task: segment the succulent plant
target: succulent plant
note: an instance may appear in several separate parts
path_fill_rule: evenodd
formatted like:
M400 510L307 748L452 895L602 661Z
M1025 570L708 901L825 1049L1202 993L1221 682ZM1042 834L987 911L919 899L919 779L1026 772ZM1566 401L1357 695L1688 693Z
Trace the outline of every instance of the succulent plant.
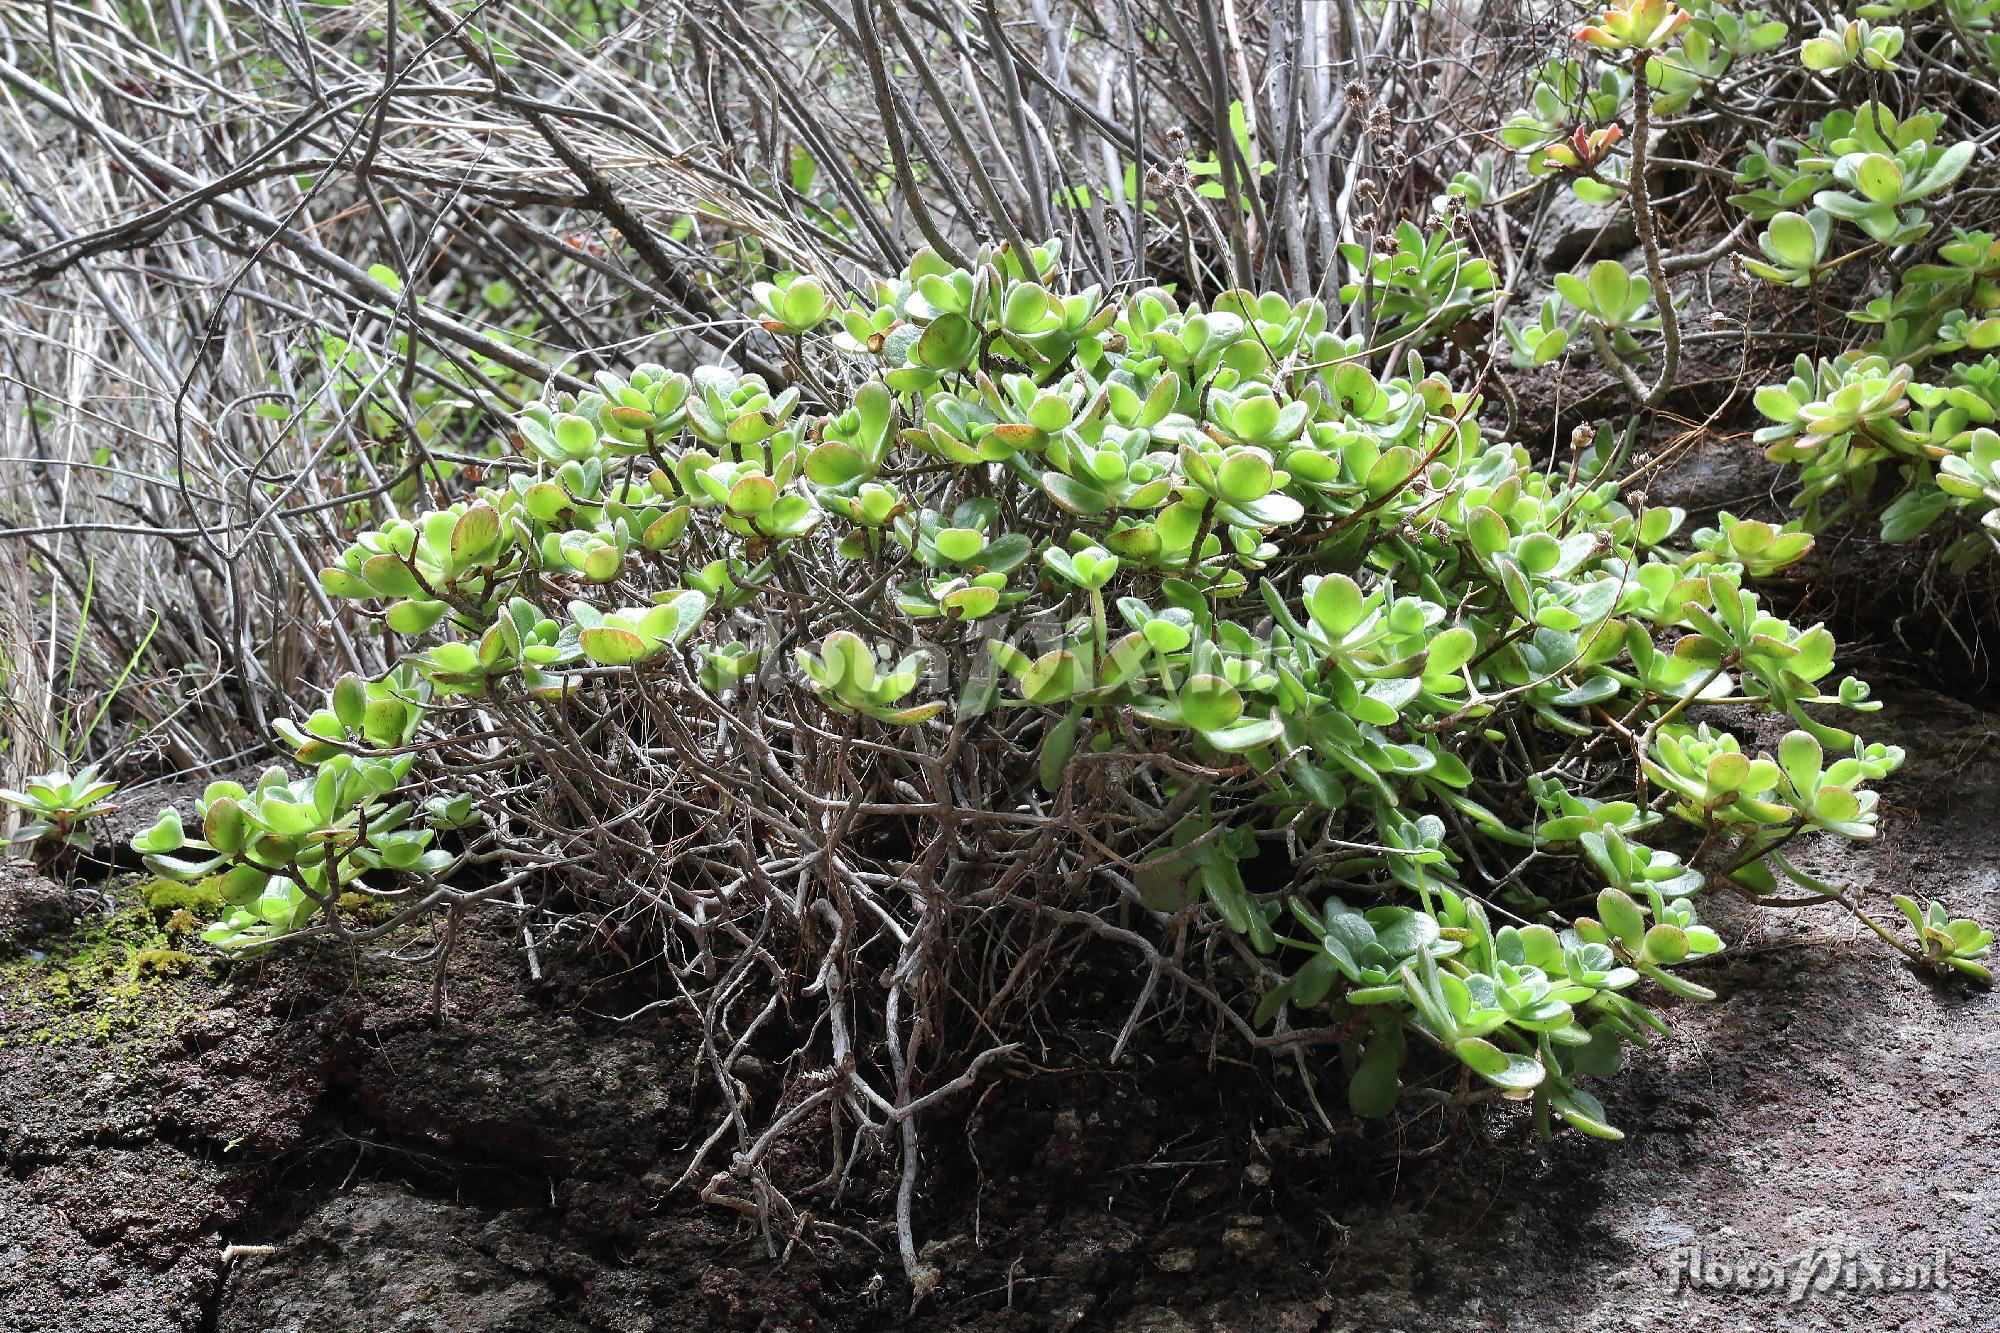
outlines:
M832 314L832 302L824 285L811 275L797 275L780 284L761 282L753 285L752 296L763 314L763 326L770 331L788 336L797 337L813 332Z
M1631 274L1615 260L1601 260L1593 265L1584 279L1572 274L1556 274L1554 284L1561 299L1611 335L1613 348L1624 357L1640 354L1642 350L1632 335L1636 332L1659 330L1659 316L1647 314L1653 296L1650 282L1645 276Z
M1810 286L1818 279L1827 256L1832 234L1832 216L1823 209L1814 208L1803 214L1787 211L1772 215L1757 243L1769 262L1746 260L1745 269L1771 282L1794 287Z
M455 608L465 613L488 602L514 556L512 534L492 504L481 501L430 512L419 522L397 520L365 534L342 554L339 564L320 571L321 586L333 596L353 600L394 599L382 614L390 629L415 636L432 628Z
M710 604L708 596L698 590L662 595L652 606L623 608L602 612L582 601L572 602L569 611L577 630L578 647L585 658L604 666L628 666L653 660L685 639L699 624Z
M1634 0L1630 5L1606 8L1595 23L1578 30L1577 39L1604 51L1655 50L1665 47L1674 37L1694 21L1694 15L1668 0Z
M1581 1082L1659 1030L1644 994L1708 995L1684 970L1721 946L1692 904L1718 878L1756 895L1809 878L1786 853L1797 837L1873 837L1877 780L1901 760L1824 716L1874 708L1861 682L1836 678L1832 635L1772 614L1745 581L1778 573L1811 547L1809 526L1723 516L1684 540L1681 512L1622 499L1608 431L1563 475L1481 432L1472 396L1425 369L1418 351L1493 297L1492 271L1455 237L1398 227L1393 253L1355 252L1350 290L1402 366L1379 365L1365 340L1334 333L1320 303L1233 291L1206 305L1148 287L1121 301L1060 288L1055 249L998 247L964 268L931 253L844 302L802 279L760 290L760 308L802 357L832 348L858 383L829 403L731 371L641 372L535 408L518 430L530 470L446 507L360 535L327 584L419 640L382 679L342 678L323 709L278 730L312 774L211 791L199 840L168 818L140 841L165 874L228 874L241 905L216 936L234 947L301 929L361 875L436 878L452 861L432 840L474 815L450 797L414 808L412 770L443 709L493 711L578 735L631 708L656 719L646 746L689 746L691 727L768 727L743 781L793 783L786 766L835 739L945 782L958 755L1018 776L1021 809L979 812L996 823L1073 804L1111 772L1155 794L1173 817L1118 851L1145 900L1208 911L1271 968L1258 1018L1343 1016L1352 1106L1385 1114L1419 1049L1592 1134L1616 1134ZM1799 365L1795 382L1759 393L1770 447L1845 482L1859 457L1969 460L1938 472L1955 504L1986 444L1970 421L1977 374L1925 398L1899 365L1856 358ZM1629 352L1658 326L1651 283L1608 261L1561 279L1537 329L1512 333L1527 362L1548 360L1583 323ZM1552 758L1523 773L1514 745L1590 746L1614 721L1628 776L1585 783ZM1267 843L1299 836L1351 847L1321 879L1268 880L1247 870ZM1722 698L1789 721L1776 754L1755 754L1687 709ZM1937 288L1976 290L1985 253L1969 237ZM1663 818L1693 825L1703 851L1685 860L1654 844ZM1471 859L1539 868L1475 893L1463 871ZM1552 916L1566 881L1595 896L1597 916ZM1631 19L1642 42L1684 26L1658 6ZM800 788L783 799L806 811L850 799ZM1499 906L1527 924L1490 926Z
M232 950L267 944L296 929L373 874L437 876L447 870L457 858L431 845L437 829L469 823L473 813L445 801L432 803L421 820L410 800L393 800L415 760L411 753L380 759L339 752L324 759L309 773L295 778L280 768L267 769L252 789L230 781L210 783L196 805L201 828L189 831L175 808L164 809L153 826L134 837L132 844L158 876L181 881L207 880L216 884L231 909L202 938Z
M1805 67L1818 73L1828 73L1846 69L1858 63L1867 69L1879 72L1894 72L1898 70L1895 59L1902 49L1905 38L1904 29L1892 25L1876 28L1866 19L1843 19L1834 26L1823 29L1820 35L1805 42L1801 47L1800 58Z
M1574 317L1566 321L1562 315L1563 303L1560 297L1552 295L1544 299L1539 308L1536 322L1527 326L1503 315L1501 322L1503 330L1509 343L1512 363L1518 369L1531 369L1555 360L1566 350L1575 327Z
M1343 303L1363 302L1370 308L1375 336L1390 344L1421 334L1438 337L1497 298L1497 280L1487 259L1474 257L1463 240L1444 228L1425 232L1412 223L1403 221L1393 233L1394 248L1385 245L1371 254L1356 244L1343 245L1340 251L1357 276L1340 290Z
M847 631L837 631L827 637L817 655L805 649L797 650L797 663L829 707L841 712L860 713L884 722L911 726L938 714L946 705L937 701L911 706L899 706L918 682L923 657L912 653L888 668L878 659L878 653L857 635Z
M1993 932L1968 918L1951 918L1943 903L1932 901L1926 906L1904 895L1896 895L1895 902L1906 918L1920 943L1923 959L1936 968L1954 970L1988 984L1992 979L1989 967L1979 961L1991 952Z
M27 818L12 834L11 842L33 846L52 845L59 850L93 851L94 839L88 823L118 808L110 802L118 783L101 779L96 765L86 765L74 771L57 770L29 777L23 790L0 788L0 802L22 809Z
M1833 163L1833 179L1842 189L1823 190L1814 195L1814 204L1839 219L1853 224L1873 239L1885 245L1901 245L1920 239L1930 230L1922 209L1911 206L1948 188L1964 172L1977 146L1966 140L1943 150L1920 140L1887 153L1888 143L1841 154Z
M1737 565L1752 579L1768 578L1797 563L1811 551L1815 539L1797 519L1779 526L1758 520L1739 519L1726 510L1718 514L1716 527L1696 530L1691 537L1693 544L1725 562Z

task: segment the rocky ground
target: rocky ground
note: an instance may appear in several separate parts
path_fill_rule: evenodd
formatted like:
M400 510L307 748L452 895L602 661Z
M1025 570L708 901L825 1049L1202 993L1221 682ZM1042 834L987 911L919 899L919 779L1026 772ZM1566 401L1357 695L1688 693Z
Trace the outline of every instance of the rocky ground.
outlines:
M691 1133L692 1035L664 1009L622 1022L643 997L634 980L554 951L537 986L510 939L475 937L436 1024L422 970L293 959L219 977L202 961L137 962L177 943L161 915L64 896L15 865L0 885L0 1089L0 1328L51 1333L286 1330L1019 1329L1826 1329L1988 1330L2000 1326L2000 998L1933 982L1900 966L1840 912L1712 909L1731 946L1702 976L1726 1002L1677 1008L1673 1036L1603 1088L1627 1141L1533 1140L1521 1118L1498 1111L1335 1139L1268 1115L1260 1068L1158 1049L1105 1065L1117 1020L1073 1014L1065 1058L1005 1072L932 1127L920 1231L942 1281L915 1309L881 1233L857 1225L879 1199L852 1199L853 1228L765 1238L743 1218L670 1188ZM1910 748L1880 843L1817 868L1877 889L1939 895L1994 920L2000 911L2000 733L1990 715L1913 687L1895 689L1876 729ZM1847 1257L1941 1274L1939 1290L1879 1292ZM1734 1290L1774 1278L1761 1264L1788 1264L1778 1291Z

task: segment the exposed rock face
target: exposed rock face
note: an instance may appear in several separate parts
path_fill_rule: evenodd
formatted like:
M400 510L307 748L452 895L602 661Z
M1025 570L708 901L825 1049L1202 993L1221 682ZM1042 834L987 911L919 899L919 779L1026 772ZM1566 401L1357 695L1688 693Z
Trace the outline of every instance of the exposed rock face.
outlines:
M0 860L0 961L36 948L68 929L81 905L70 891L46 879L25 861Z
M414 1195L389 1184L365 1181L346 1193L333 1195L288 1238L281 1256L243 1258L217 1325L218 1333L319 1333L334 1328L402 1331L460 1329L496 1333L580 1333L584 1328L547 1277L552 1257L545 1246L525 1242L534 1232L533 1220Z
M1579 200L1569 188L1558 185L1550 189L1550 200L1541 219L1535 256L1538 267L1546 274L1571 271L1580 261L1619 258L1638 243L1630 212L1622 203L1594 204Z

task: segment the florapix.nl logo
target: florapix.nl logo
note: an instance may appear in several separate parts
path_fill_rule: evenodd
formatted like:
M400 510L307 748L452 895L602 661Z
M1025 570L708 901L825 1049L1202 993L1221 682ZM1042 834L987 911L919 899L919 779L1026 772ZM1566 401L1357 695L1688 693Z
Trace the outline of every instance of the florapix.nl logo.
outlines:
M1759 1257L1698 1244L1676 1247L1668 1277L1672 1291L1728 1292L1777 1298L1796 1304L1810 1295L1829 1294L1859 1297L1949 1290L1949 1256L1942 1251L1924 1255L1884 1256L1853 1245L1822 1245L1780 1257Z

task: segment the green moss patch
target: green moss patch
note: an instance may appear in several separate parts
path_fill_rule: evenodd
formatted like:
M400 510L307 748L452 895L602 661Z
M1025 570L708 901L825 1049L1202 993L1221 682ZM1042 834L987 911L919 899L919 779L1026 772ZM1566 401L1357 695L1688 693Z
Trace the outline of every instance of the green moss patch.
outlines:
M363 892L350 891L340 895L336 903L341 912L351 923L371 927L387 920L398 910L396 904Z
M175 924L193 909L179 905L155 904L148 885L125 895L131 901L112 915L86 920L48 955L22 957L0 965L0 1045L37 1046L144 1044L170 1037L201 1008L193 989L207 965L204 959L177 947ZM163 924L155 914L171 910L174 918Z
M227 906L214 877L190 883L183 883L161 878L144 885L140 892L147 907L157 913L170 914L184 910L196 918L206 920L220 915Z

